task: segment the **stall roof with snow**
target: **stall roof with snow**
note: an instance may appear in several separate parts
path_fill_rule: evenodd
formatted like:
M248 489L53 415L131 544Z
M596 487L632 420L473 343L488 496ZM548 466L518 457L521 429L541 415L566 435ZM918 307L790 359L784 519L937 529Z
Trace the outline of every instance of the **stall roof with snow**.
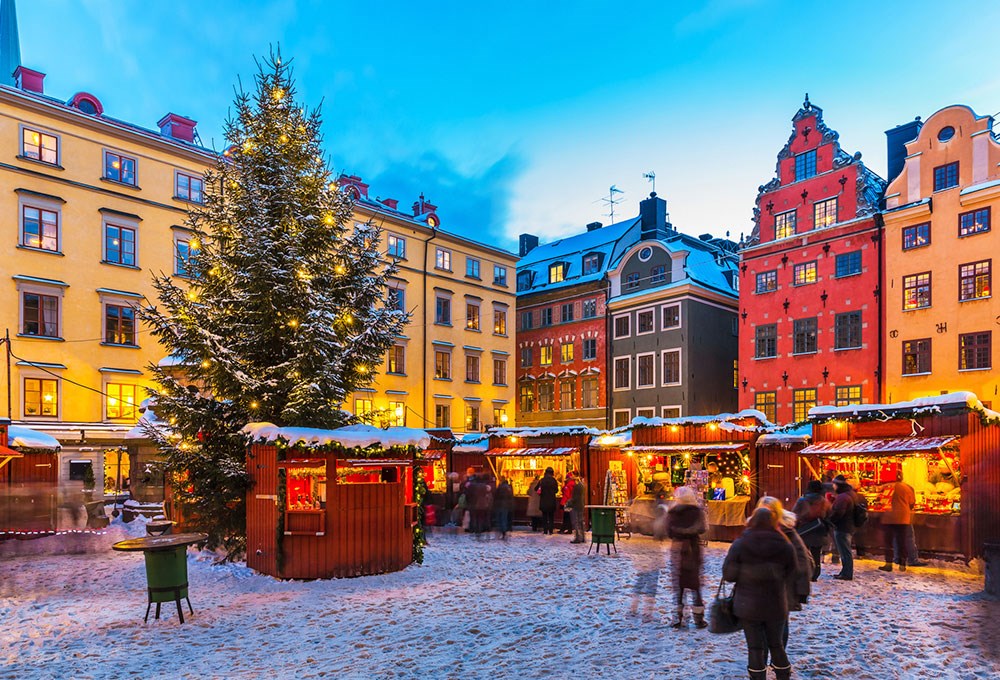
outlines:
M860 404L844 406L819 406L811 408L808 413L809 419L816 422L838 419L847 420L859 419L872 420L887 420L897 418L907 418L920 415L931 415L954 410L965 409L979 413L981 417L991 422L1000 424L1000 413L986 408L974 393L965 391L918 398L913 400L888 404Z
M249 436L252 442L261 443L275 443L280 441L291 447L319 448L339 445L346 449L363 449L376 446L386 449L397 447L406 447L427 448L430 443L430 437L426 431L414 428L394 427L383 429L364 424L352 425L330 430L301 427L281 427L265 422L247 424L241 431Z

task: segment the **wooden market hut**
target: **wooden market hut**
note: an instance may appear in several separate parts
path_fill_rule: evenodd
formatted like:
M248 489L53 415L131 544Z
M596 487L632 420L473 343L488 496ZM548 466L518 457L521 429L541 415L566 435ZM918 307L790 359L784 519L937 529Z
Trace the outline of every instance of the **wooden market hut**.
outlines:
M0 508L0 538L7 536L30 536L53 533L59 529L60 491L58 487L58 455L61 447L57 439L23 426L12 425L8 419L0 419Z
M418 510L422 501L423 487L413 484L417 452L431 444L427 432L409 428L378 429L367 425L355 425L333 430L277 427L267 423L253 423L244 428L252 440L247 456L247 468L253 482L247 496L247 564L255 571L282 578L321 578L361 576L402 570L413 561L423 539Z
M625 448L632 444L632 430L624 430L619 432L603 434L592 439L589 446L587 463L584 467L588 470L590 498L587 503L595 505L625 505L638 493L639 481L638 472L634 457L626 453Z
M801 494L810 478L802 479L803 472L799 457L800 451L812 441L812 426L806 425L791 429L783 428L760 435L755 444L755 459L753 464L756 491L754 502L764 496L772 496L778 498L790 511Z

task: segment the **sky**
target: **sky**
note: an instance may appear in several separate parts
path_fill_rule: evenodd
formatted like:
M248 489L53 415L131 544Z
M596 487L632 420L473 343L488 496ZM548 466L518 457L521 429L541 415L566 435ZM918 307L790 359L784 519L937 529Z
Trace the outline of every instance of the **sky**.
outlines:
M515 251L518 234L535 233L545 242L584 231L587 222L612 223L607 199L615 186L614 222L633 216L654 185L643 175L655 173L655 192L667 199L672 223L687 234L749 235L757 188L774 176L776 156L791 132L791 120L807 91L849 154L860 150L866 163L884 177L886 166L884 130L955 103L969 104L980 116L1000 112L1000 77L991 54L1000 4L963 0L910 2L745 0L596 2L566 1L486 3L462 1L221 0L165 3L98 0L20 0L17 7L23 65L46 73L45 92L68 100L78 90L96 94L108 115L152 128L168 110L194 118L205 146L224 148L222 128L239 82L250 87L257 58L279 44L284 60L292 59L300 102L323 109L325 146L333 171L361 175L373 195L411 205L421 193L437 206L443 228Z

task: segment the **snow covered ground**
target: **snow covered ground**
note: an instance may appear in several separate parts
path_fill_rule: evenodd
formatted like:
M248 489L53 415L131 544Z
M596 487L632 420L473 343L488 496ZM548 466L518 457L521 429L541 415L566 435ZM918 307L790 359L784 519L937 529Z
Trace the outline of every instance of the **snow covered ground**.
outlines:
M62 536L0 545L0 678L457 678L745 678L745 650L742 634L720 636L690 629L678 633L666 626L672 606L667 573L661 577L658 616L648 622L628 614L634 565L657 544L641 536L619 542L619 556L586 556L586 546L570 545L568 536L541 536L519 531L507 541L433 534L424 565L389 575L334 581L284 582L255 574L241 565L214 566L210 555L188 551L193 614L180 626L171 607L164 606L164 618L143 625L145 577L142 554L111 552L110 543L144 531L140 523L125 527L118 522L98 537ZM828 564L807 610L793 615L789 652L798 678L1000 678L1000 602L982 595L983 578L963 569L913 568L904 574L879 572L875 561L860 561L855 582L834 581ZM714 589L727 545L712 543L707 554L705 594ZM84 554L10 555L14 551L38 553L90 549Z

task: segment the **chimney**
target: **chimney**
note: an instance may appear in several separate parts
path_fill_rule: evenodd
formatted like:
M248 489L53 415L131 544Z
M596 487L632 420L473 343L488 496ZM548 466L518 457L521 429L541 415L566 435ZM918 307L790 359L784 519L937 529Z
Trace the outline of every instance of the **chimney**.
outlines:
M521 234L519 238L519 256L524 257L539 245L539 237L529 234Z
M190 143L193 143L197 122L191 119L172 113L167 113L157 124L160 130L161 135Z
M19 65L14 72L15 83L18 88L24 91L43 94L44 90L43 85L45 74Z
M600 222L593 222L586 225L587 232L595 231L602 228L603 224Z
M381 201L381 202L388 207L394 210L398 210L398 199L387 198Z
M414 202L412 207L414 216L417 217L430 213L435 212L438 207L425 200L424 194L421 194L418 201Z
M887 139L887 156L888 182L891 183L901 172L904 166L906 154L905 144L916 139L923 124L918 115L914 120L896 127L885 132Z
M668 230L666 216L666 201L657 197L656 192L651 192L649 198L640 202L640 221L641 225L640 240L647 240L668 237Z
M368 198L369 185L363 182L359 176L342 174L338 177L337 182L341 190L349 187L353 188L354 199Z

